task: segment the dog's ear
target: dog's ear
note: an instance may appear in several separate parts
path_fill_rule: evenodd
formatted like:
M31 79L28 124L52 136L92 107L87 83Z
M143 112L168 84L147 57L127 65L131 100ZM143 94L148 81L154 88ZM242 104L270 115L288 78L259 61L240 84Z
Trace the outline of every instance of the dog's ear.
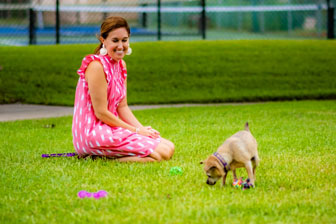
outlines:
M224 171L221 169L218 168L220 167L213 165L215 166L211 166L208 170L208 172L210 172L212 176L215 176L224 175L222 172Z
M215 166L212 166L208 169L210 170L214 170L219 168Z

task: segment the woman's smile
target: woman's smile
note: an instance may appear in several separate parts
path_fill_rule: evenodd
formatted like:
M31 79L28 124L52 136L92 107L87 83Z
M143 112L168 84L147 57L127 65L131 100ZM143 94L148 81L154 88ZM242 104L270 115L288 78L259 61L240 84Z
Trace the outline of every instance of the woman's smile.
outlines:
M123 54L124 53L124 49L120 50L115 49L114 52L116 52L118 54Z

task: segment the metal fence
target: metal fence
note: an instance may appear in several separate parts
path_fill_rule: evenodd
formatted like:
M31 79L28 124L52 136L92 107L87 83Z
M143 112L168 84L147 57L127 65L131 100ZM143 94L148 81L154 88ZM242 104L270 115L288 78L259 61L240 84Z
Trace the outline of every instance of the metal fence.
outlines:
M335 31L335 17L333 5L336 5L336 0L178 0L48 0L0 0L0 45L15 45L69 43L97 43L96 35L99 31L100 25L104 18L114 15L121 16L127 19L131 27L131 41L180 40L209 39L320 39L333 38Z

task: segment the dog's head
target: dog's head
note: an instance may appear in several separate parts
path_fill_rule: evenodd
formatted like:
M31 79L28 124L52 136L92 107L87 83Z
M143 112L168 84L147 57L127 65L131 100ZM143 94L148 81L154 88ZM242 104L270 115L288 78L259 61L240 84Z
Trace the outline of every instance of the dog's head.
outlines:
M206 182L208 185L212 185L216 184L217 181L225 175L225 172L217 158L215 156L211 155L204 161L200 162L200 164L204 164L204 170L208 178Z

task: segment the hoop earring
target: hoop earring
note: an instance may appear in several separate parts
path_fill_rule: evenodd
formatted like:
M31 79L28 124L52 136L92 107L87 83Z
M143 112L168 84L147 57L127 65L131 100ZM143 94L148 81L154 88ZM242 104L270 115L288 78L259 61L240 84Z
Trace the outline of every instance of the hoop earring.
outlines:
M103 43L101 50L100 48L100 55L106 55L107 54L107 50L104 45Z
M131 50L130 45L128 45L128 52L127 50L126 55L131 55L132 51L132 48Z

